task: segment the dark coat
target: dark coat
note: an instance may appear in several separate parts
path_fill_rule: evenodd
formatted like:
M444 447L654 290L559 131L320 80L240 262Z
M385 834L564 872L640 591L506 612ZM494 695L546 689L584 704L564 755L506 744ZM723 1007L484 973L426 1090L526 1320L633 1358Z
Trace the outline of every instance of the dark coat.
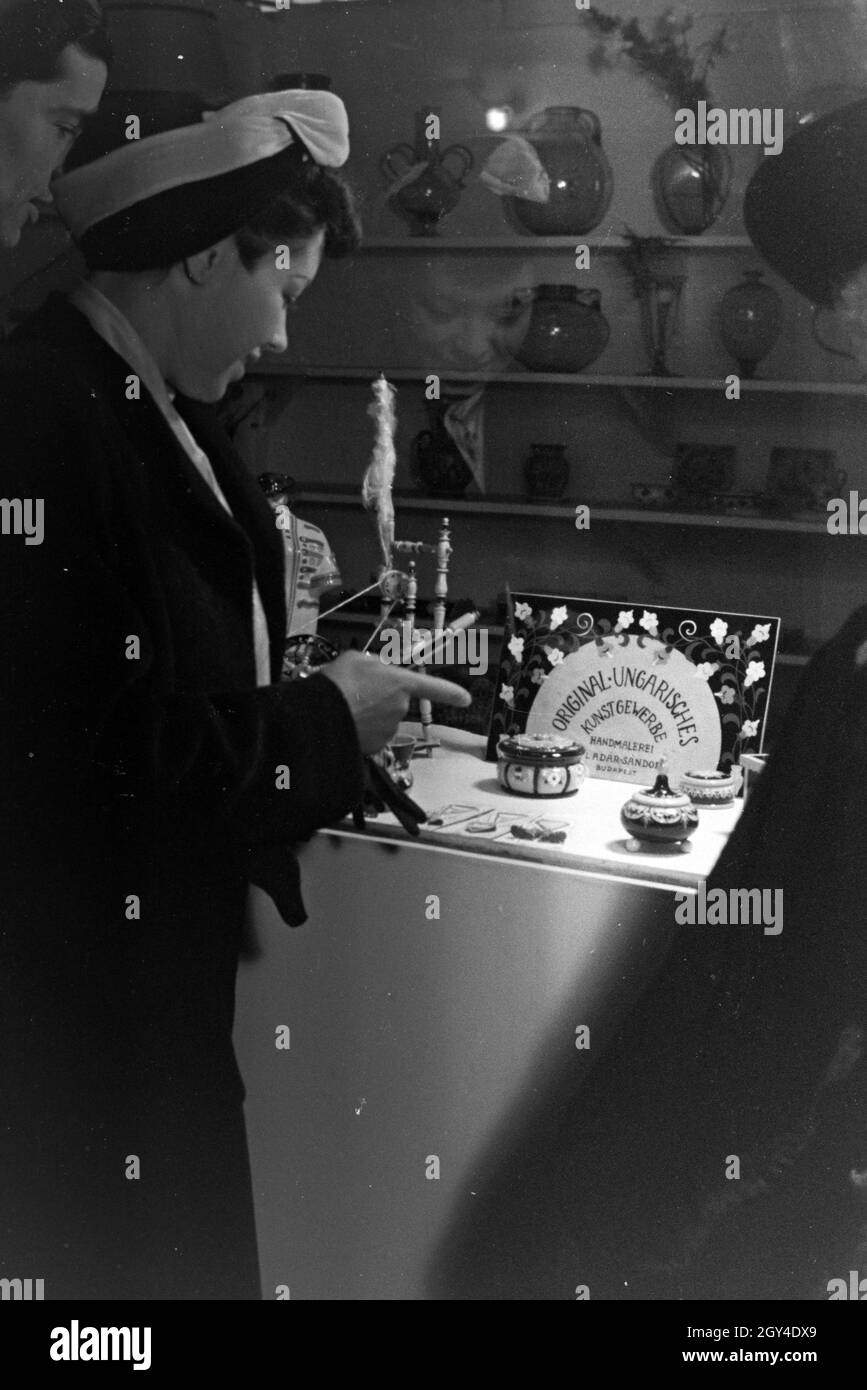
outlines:
M435 1297L467 1299L572 1299L579 1284L589 1285L591 1299L827 1300L829 1281L864 1269L867 1256L867 933L863 903L867 866L867 607L862 607L810 663L776 739L772 754L708 882L708 888L783 890L783 930L774 936L757 924L680 926L667 960L599 1059L586 1053L589 1069L563 1056L560 1034L552 1040L533 1103L516 1123L507 1118L438 1252L430 1278Z
M266 502L206 407L185 409L233 511L230 518L181 449L149 394L127 400L128 367L69 305L55 297L0 352L0 468L5 499L44 499L45 541L29 547L21 535L0 535L0 638L3 654L0 786L0 984L2 1011L0 1102L0 1276L45 1278L46 1297L255 1298L259 1296L250 1184L241 1107L245 1092L231 1046L235 977L249 880L273 889L293 922L302 921L292 844L344 814L361 799L362 762L353 720L340 691L324 677L278 685L285 623L282 541ZM273 685L256 690L251 615L254 570L268 619ZM289 768L289 789L277 787L280 767ZM268 1035L284 1020L267 1018L261 1024Z

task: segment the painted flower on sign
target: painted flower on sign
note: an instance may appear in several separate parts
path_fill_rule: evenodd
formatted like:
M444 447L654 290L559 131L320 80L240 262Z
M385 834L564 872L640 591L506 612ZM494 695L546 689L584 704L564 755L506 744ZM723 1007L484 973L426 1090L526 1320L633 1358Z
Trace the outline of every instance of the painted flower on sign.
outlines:
M716 697L723 704L729 705L734 703L736 697L734 688L729 685L725 685L720 691L716 692Z
M757 735L760 721L758 720L745 720L742 726L741 733L743 738L753 738Z
M645 610L638 624L647 631L649 635L656 636L658 628L658 614Z
M523 622L529 621L532 616L532 608L527 604L523 602L519 602L515 604L515 614L518 619Z
M615 633L624 631L630 627L634 621L634 610L620 610L617 622L614 629Z
M523 659L524 641L522 637L513 636L508 643L508 648L512 656L519 662Z
M694 671L696 678L707 680L719 669L719 663L715 663L703 662L695 666Z
M760 661L751 661L747 667L743 683L747 689L766 674L764 662Z
M548 659L552 666L556 666L563 662L564 658L564 652L558 648L545 646L544 651Z
M750 647L768 640L770 633L770 624L759 624L754 627L752 632L744 645Z
M565 622L568 616L568 609L564 606L560 606L552 610L550 621L550 630L555 630Z
M718 617L710 626L709 630L716 644L720 646L728 631L728 624Z
M530 674L530 680L537 685L541 685L547 678L547 673L540 667L535 667Z
M505 704L511 708L514 704L514 690L509 684L502 684L500 692L500 698Z

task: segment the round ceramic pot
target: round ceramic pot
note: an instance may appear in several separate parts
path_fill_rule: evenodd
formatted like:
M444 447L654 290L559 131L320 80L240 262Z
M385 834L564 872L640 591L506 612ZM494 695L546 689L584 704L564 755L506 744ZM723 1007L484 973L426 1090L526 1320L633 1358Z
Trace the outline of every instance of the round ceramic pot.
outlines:
M594 112L577 107L554 106L534 115L519 133L533 146L548 177L550 188L548 202L540 203L516 197L506 199L506 208L520 229L537 235L582 235L593 230L604 218L613 197L613 173L602 146L600 121Z
M621 823L634 842L677 844L686 841L698 826L698 812L686 794L672 791L665 774L659 774L653 787L634 792L621 810Z
M714 223L725 205L731 187L732 163L727 148L720 146L682 146L674 144L664 151L654 166L652 181L658 212L667 230L680 234L693 235L701 234Z
M693 805L704 807L727 806L732 804L740 788L743 773L738 765L734 765L729 772L714 770L690 770L681 777L680 788L690 799Z
M581 289L569 284L541 284L532 291L533 305L526 334L522 343L515 351L516 358L532 371L572 373L580 371L598 358L610 339L610 327L601 309L601 295L597 289Z
M504 735L498 742L498 778L504 789L518 795L537 797L563 797L575 794L586 777L586 767L583 762L585 747L563 736L554 734L524 734L513 736Z

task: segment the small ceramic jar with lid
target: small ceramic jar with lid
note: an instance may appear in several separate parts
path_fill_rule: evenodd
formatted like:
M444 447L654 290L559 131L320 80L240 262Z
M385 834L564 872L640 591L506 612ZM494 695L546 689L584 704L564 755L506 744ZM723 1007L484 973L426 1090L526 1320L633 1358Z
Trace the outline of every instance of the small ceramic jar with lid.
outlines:
M585 750L584 746L562 735L540 733L502 736L498 744L498 775L500 783L506 790L519 795L542 797L564 797L576 793L587 774L583 760Z
M666 774L659 773L653 787L635 791L621 809L621 823L630 836L626 843L627 850L638 851L644 843L678 845L682 849L688 848L685 843L698 826L698 813L687 794L671 791Z
M717 770L691 770L682 775L680 782L680 788L690 799L694 805L704 807L719 807L730 806L739 792L743 778L742 769L738 764L734 764L728 772Z

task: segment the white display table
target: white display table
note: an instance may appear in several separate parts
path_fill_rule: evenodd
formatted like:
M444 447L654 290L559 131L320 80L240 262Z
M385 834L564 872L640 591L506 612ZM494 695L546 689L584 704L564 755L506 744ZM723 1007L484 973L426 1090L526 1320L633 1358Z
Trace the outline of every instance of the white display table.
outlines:
M695 889L712 867L741 808L704 810L688 851L627 852L618 814L631 784L589 780L573 798L541 802L508 795L496 783L496 767L483 761L483 739L446 729L433 759L415 759L413 795L429 813L449 802L476 805L512 814L534 812L568 823L565 842L553 846L424 829L415 842L388 815L371 822L368 836L345 828L319 833L301 854L309 922L296 932L286 928L264 895L254 897L253 918L260 955L241 964L235 1043L248 1091L247 1110L265 1298L288 1285L292 1299L426 1299L431 1262L457 1202L484 1185L486 1154L514 1126L551 1067L575 1064L576 1085L635 994L659 966L676 929L675 919L676 893ZM576 1048L576 1029L589 1026L590 1049ZM289 1049L274 1046L279 1028L289 1028Z

